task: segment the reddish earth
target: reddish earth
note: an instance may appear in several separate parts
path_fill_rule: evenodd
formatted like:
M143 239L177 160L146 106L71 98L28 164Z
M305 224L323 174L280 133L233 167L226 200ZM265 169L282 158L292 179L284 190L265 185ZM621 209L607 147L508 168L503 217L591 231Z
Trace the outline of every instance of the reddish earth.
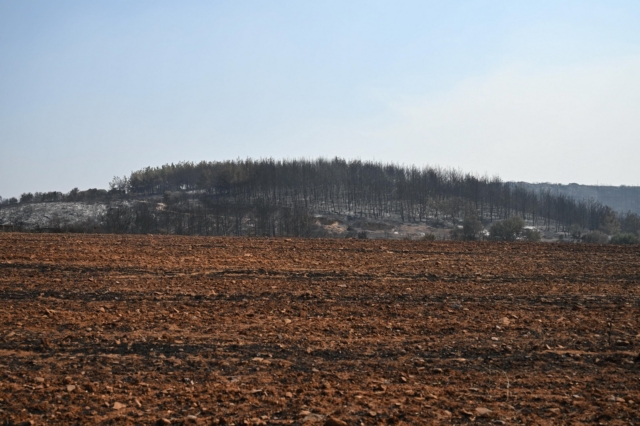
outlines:
M634 424L640 423L640 248L567 244L521 244L392 241L202 238L194 237L16 234L0 234L0 423L11 424L277 424L327 423L332 424L436 424L440 423L543 424L571 423Z

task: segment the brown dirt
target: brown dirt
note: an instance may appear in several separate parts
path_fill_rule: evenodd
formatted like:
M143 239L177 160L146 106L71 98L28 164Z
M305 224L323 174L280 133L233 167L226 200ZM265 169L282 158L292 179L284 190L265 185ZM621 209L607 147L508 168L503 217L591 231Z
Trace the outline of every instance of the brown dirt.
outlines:
M350 424L527 423L539 424L582 423L625 424L640 423L640 297L640 248L582 245L335 240L248 239L151 236L0 234L0 417L6 425L30 421L34 424L184 424L282 424L323 423L332 417Z

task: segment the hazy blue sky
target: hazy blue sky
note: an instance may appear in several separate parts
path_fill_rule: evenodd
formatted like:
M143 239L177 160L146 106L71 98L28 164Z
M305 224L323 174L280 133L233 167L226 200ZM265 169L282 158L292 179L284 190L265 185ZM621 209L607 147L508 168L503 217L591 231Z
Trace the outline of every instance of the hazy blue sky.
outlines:
M640 1L443 1L136 1L38 1L0 0L0 194L6 198L30 191L106 188L113 175L124 175L145 166L170 162L270 157L347 157L421 165L440 165L515 180L640 185Z

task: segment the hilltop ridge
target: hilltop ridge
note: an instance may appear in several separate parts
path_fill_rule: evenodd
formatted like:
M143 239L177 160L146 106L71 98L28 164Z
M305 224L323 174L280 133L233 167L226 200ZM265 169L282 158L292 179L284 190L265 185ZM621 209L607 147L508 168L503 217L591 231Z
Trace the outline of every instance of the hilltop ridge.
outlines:
M586 185L575 183L566 184L548 183L539 183L515 182L512 184L523 186L536 192L543 191L541 192L549 191L554 195L559 195L568 196L576 200L581 200L585 201L592 200L599 202L610 207L614 210L620 213L632 212L630 213L640 214L640 187L623 185L619 186L597 185Z
M569 235L578 239L588 233L596 231L609 236L622 232L637 235L640 230L640 218L634 213L619 213L613 208L593 198L580 199L567 195L558 186L552 187L536 184L504 182L498 177L491 178L438 167L407 167L376 162L323 158L314 160L243 160L168 164L134 171L128 176L114 178L107 189L73 190L65 194L58 192L23 194L20 199L4 200L0 212L0 225L14 229L31 230L126 233L153 233L199 235L297 236L304 237L338 236L388 238L440 238L481 239L487 237L494 223L518 216L531 232L551 241Z

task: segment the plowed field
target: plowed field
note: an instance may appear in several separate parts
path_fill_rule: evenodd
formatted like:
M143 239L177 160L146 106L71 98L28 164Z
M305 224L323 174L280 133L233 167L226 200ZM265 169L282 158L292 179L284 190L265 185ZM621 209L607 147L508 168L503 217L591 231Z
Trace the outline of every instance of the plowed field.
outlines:
M203 238L196 237L16 234L0 234L0 418L6 424L183 424L431 424L472 422L498 424L634 424L640 423L640 249L616 246L389 241Z

